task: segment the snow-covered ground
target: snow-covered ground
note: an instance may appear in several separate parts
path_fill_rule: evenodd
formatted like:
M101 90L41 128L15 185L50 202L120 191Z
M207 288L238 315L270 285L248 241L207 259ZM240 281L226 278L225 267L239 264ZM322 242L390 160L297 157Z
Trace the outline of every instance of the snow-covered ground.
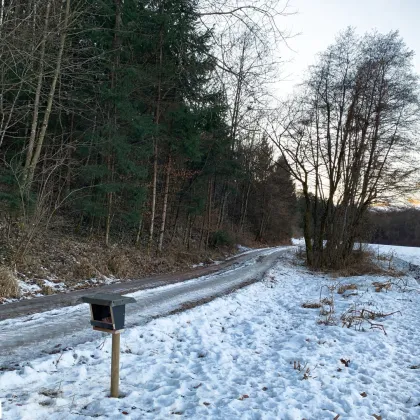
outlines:
M414 264L420 266L420 247L409 247L392 245L372 244L365 244L365 246L371 250L375 254L380 257L391 258L396 257L405 261L409 263ZM292 241L293 245L304 247L304 238L293 238ZM356 245L357 247L360 245Z
M266 272L287 249L287 247L282 247L262 250L250 255L246 258L214 273L186 281L140 290L131 294L136 300L135 304L130 304L126 319L126 328L138 327L147 324L151 319L171 313L213 296L226 294L244 284L254 282L263 278ZM38 357L43 353L60 352L61 348L72 347L90 341L96 337L87 321L90 316L88 304L81 304L74 306L55 309L18 318L3 319L0 323L0 372L2 367ZM42 337L35 332L42 328ZM125 294L120 289L116 289L116 293Z
M420 266L420 247L411 247L388 245L370 244L369 246L375 253L380 254L387 256L387 255L391 257L394 256L412 264L418 265Z
M263 281L189 311L153 320L147 324L126 330L121 336L121 399L108 399L109 387L111 336L95 332L97 340L25 363L1 374L0 387L4 419L133 419L202 418L223 419L375 419L420 419L420 355L418 333L420 326L420 301L419 286L413 278L365 277L332 279L324 275L311 273L298 265L291 250L266 275ZM360 315L362 309L378 314L397 313L374 319L355 319L352 328L342 327L341 314ZM318 303L324 298L331 301L316 309L301 307L305 303ZM339 287L349 283L356 285L342 294L338 293ZM387 286L376 292L372 282L380 282ZM383 325L372 329L371 323Z

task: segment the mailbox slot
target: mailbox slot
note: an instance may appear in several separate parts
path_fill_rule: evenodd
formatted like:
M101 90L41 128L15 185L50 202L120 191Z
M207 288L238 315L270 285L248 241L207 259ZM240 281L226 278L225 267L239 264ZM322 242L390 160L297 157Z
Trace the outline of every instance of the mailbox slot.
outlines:
M111 307L103 305L93 304L91 306L91 323L93 326L113 330L114 328L114 323L112 315Z
M91 324L96 330L105 331L112 333L119 332L124 329L125 317L125 304L135 302L134 299L118 295L106 294L97 294L95 295L82 297L82 300L90 304L91 316Z

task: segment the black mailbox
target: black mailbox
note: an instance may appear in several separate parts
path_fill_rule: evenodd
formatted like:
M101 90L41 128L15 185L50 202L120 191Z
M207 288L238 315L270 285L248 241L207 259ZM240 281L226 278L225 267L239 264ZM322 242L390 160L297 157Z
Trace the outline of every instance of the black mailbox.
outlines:
M91 314L91 323L95 330L103 331L113 333L120 332L124 329L125 315L125 305L129 303L134 303L135 299L131 297L127 297L116 294L109 294L100 293L82 297L82 301L90 304Z

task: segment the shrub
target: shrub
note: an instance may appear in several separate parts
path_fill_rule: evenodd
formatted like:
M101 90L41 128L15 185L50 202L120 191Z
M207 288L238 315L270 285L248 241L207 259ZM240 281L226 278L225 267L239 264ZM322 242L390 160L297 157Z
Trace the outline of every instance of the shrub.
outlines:
M9 268L0 265L0 297L7 298L16 298L20 297L20 289L18 280L14 274Z
M46 285L42 285L41 288L41 293L44 295L51 295L55 293L53 288L50 286Z
M210 235L209 242L209 246L212 248L217 248L225 246L233 246L233 241L229 234L225 231L220 230L215 232L214 232Z
M108 268L112 275L119 278L123 278L127 277L131 267L131 263L128 257L125 254L121 253L112 255L109 259L107 263Z
M89 279L97 276L98 272L97 271L93 265L87 258L83 257L78 264L75 264L75 266L73 270L73 275L77 280L82 279Z

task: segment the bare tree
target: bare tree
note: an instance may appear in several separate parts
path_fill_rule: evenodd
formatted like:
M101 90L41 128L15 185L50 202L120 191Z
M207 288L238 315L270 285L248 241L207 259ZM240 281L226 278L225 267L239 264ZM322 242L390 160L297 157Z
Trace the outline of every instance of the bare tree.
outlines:
M346 265L351 255L356 240L361 237L362 221L370 205L408 187L408 182L416 166L410 160L411 152L415 146L415 137L413 131L417 126L419 114L419 90L418 77L413 73L412 60L413 53L409 51L397 31L382 35L375 32L358 38L352 29L348 29L321 55L317 64L310 69L309 79L305 81L302 92L272 120L270 135L284 158L287 168L301 187L305 202L304 231L308 264L317 267L334 267Z

